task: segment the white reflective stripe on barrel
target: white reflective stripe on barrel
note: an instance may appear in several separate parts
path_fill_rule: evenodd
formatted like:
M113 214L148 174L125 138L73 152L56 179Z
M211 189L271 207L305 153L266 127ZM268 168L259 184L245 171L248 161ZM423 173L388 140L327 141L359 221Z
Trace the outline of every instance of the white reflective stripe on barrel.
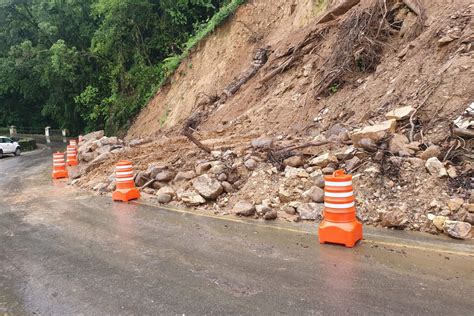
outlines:
M339 182L325 181L325 186L332 186L339 187L350 186L352 185L352 181Z
M55 163L59 163L64 162L64 159L56 159L52 161Z
M331 192L324 192L325 196L330 197L349 197L353 196L353 191L349 191L351 192L343 192L339 193Z
M116 172L116 175L119 176L124 176L133 175L133 171L128 171L126 172Z
M325 201L324 205L325 207L337 209L341 209L353 207L355 204L355 202L353 202L344 204L326 203Z
M130 165L122 166L116 166L116 170L120 170L132 168L132 167L131 163Z
M116 181L119 182L124 182L133 181L133 177L128 177L130 178L116 178Z

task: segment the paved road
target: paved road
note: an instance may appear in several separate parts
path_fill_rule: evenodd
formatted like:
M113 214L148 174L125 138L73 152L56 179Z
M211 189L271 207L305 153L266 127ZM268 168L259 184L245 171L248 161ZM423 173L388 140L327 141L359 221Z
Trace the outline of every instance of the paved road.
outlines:
M87 315L122 314L263 314L369 315L380 314L472 315L474 311L474 248L472 243L453 243L449 240L399 232L367 230L366 240L353 249L318 244L313 225L278 225L255 221L236 220L161 209L145 205L114 203L106 196L97 196L69 187L62 181L52 182L50 178L51 149L46 149L14 158L0 159L0 314L29 315L33 314L50 315L83 314Z

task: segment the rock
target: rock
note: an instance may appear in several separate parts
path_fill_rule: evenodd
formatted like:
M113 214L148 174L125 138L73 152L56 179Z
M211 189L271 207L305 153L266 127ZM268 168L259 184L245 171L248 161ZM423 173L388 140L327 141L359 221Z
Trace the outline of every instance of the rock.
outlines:
M272 147L273 143L273 138L264 136L254 139L251 142L252 147L256 149L268 148Z
M295 208L292 207L288 205L284 205L286 206L283 206L281 210L286 213L290 215L294 215L296 212Z
M455 212L455 211L459 210L464 203L464 200L460 198L453 198L449 200L448 199L447 205L451 212Z
M223 188L226 193L234 193L236 191L232 185L231 183L224 181L222 182L221 183L221 184Z
M300 156L293 156L284 160L283 163L288 166L295 167L300 167L304 165L304 159Z
M332 126L326 131L325 135L326 139L327 139L331 141L344 141L349 139L348 131L345 127L338 123L336 123L336 124Z
M448 220L449 220L449 218L445 216L434 216L433 220L432 221L433 225L440 231L443 231L443 226L445 221Z
M408 151L406 146L409 142L408 138L405 135L396 133L395 132L389 142L389 150L391 153L399 155L400 152Z
M107 192L108 184L109 183L99 183L93 187L93 190L96 191L103 193L103 192Z
M148 173L143 171L139 171L141 172L138 172L135 178L135 184L137 187L141 187L147 183L150 179Z
M254 170L257 166L257 162L253 159L249 159L244 162L245 167L250 170Z
M354 157L346 161L345 166L346 171L349 173L353 170L360 164L361 160L356 156L354 156Z
M282 184L279 188L278 193L279 198L282 203L286 203L291 201L292 199L292 193L286 189Z
M196 177L196 172L192 170L188 170L190 171L179 171L176 175L174 179L174 182L186 181L191 180Z
M325 186L325 182L324 177L321 173L321 175L319 175L313 179L314 184L319 187L322 188L326 187Z
M471 231L472 227L471 224L464 222L447 220L444 222L443 229L444 233L445 233L449 236L458 239L470 239L471 237Z
M358 147L368 152L375 152L378 150L378 146L377 145L372 139L368 138L362 138L359 142Z
M470 203L466 205L465 206L466 210L471 213L474 213L474 203Z
M424 160L428 160L428 159L433 157L437 157L441 154L440 147L435 145L431 145L420 154L419 157Z
M457 172L455 167L453 166L449 166L447 169L447 173L449 177L453 179L457 177Z
M218 175L217 180L222 181L220 182L225 181L227 180L227 175L224 173L222 173Z
M325 175L329 175L334 173L335 169L332 167L326 167L322 169L322 173Z
M114 145L118 144L119 142L117 138L118 137L107 137L105 136L101 138L100 137L99 142L101 146Z
M285 169L285 177L288 178L305 178L309 177L309 174L304 170L300 168L295 168L290 166L286 166Z
M212 166L209 170L208 173L213 174L220 174L226 171L226 166L220 161L216 163L212 163L211 162Z
M162 182L167 182L171 181L174 177L175 175L173 174L175 173L170 170L162 170L155 176L155 180Z
M93 165L101 163L106 160L112 157L113 155L113 154L109 152L104 152L106 153L101 154L93 160L90 164Z
M400 210L395 210L384 213L382 218L381 225L385 227L402 229L408 225L409 220L405 212L404 212Z
M267 212L266 212L263 217L266 220L273 220L277 218L278 216L278 214L276 210L271 210Z
M323 204L313 203L300 203L297 208L297 212L302 220L314 220L321 219L322 213L324 206Z
M427 160L425 166L431 175L439 177L439 178L447 176L447 172L445 168L441 162L436 157L432 157Z
M147 187L148 188L144 188L143 191L144 193L152 195L155 194L155 190L151 188Z
M205 174L198 177L193 180L192 184L195 190L205 198L211 200L215 199L223 192L223 188L219 181L212 179L206 174Z
M196 164L195 170L197 175L201 175L205 173L210 169L211 169L212 165L208 162L203 162L205 163L201 163L197 165Z
M409 106L403 106L405 107L401 107L388 112L385 116L388 119L394 119L397 121L408 119L415 110L413 107Z
M330 163L338 163L338 161L337 157L333 154L329 152L327 152L313 159L309 162L309 165L313 166L317 166L321 168L327 167L326 166Z
M161 187L156 193L156 195L162 194L166 194L172 197L173 197L177 194L176 193L172 187L168 186L163 186L165 187Z
M438 42L439 46L444 46L450 43L458 38L458 37L450 35L452 34L447 34L439 39Z
M116 184L117 183L113 182L109 184L107 188L107 192L111 192L116 190Z
M156 194L157 201L162 204L166 204L170 202L172 200L172 196L171 196L167 194L162 194L162 193L160 194Z
M178 194L178 198L186 204L192 206L196 206L202 204L206 202L204 198L199 194L195 192L191 191L186 191Z
M79 155L80 160L85 162L89 162L95 159L96 156L95 153L91 152L85 152Z
M93 140L97 140L102 138L103 136L104 138L104 132L103 130L99 130L99 131L92 132L87 134L82 137L82 143L89 142L87 141Z
M233 213L240 216L250 216L254 215L256 210L253 204L248 202L242 201L240 201L235 204L232 210Z
M324 201L324 190L317 186L314 186L310 188L310 189L303 193L303 196L313 202L319 203L323 203Z
M362 129L354 131L351 136L351 138L355 147L361 147L359 142L363 139L370 139L375 142L379 141L391 134L395 132L396 126L396 120L392 119L372 126L367 126Z
M260 204L255 206L256 210L256 212L259 216L263 216L268 212L272 211L272 209L267 205Z
M155 181L151 184L151 187L155 189L156 190L157 190L168 185L169 184L165 182Z

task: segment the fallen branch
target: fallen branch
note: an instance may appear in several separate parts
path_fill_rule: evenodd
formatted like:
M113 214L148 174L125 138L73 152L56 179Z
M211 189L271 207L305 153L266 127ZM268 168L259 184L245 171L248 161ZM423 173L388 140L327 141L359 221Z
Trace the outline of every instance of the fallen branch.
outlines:
M211 149L205 145L195 138L189 128L185 128L182 133L185 137L186 137L198 147L206 152L210 154L211 153Z
M155 179L151 179L142 186L137 189L142 190L150 185L156 181Z
M349 11L353 6L357 5L360 1L361 0L345 0L344 2L330 10L324 14L319 18L317 22L318 24L323 23L325 23L333 20Z
M474 131L473 129L457 128L453 128L453 134L460 137L465 138L474 138Z

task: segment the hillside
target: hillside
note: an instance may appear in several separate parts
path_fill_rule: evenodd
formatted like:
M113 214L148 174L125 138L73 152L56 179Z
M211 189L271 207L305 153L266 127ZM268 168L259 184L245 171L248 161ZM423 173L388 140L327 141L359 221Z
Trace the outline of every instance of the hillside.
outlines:
M354 175L358 215L366 223L394 228L439 232L458 238L469 238L474 216L472 185L472 124L453 123L474 101L473 68L473 5L468 1L384 1L380 0L316 1L248 1L223 25L201 43L139 115L128 132L124 145L115 140L95 141L100 135L89 135L79 150L84 164L73 183L105 193L113 189L111 174L117 159L130 159L140 172L135 181L140 186L156 178L144 191L146 198L158 203L191 206L221 214L248 215L268 219L280 218L292 221L321 219L321 177L341 167ZM202 198L201 187L215 192L211 197ZM251 205L246 212L238 209L244 202Z

